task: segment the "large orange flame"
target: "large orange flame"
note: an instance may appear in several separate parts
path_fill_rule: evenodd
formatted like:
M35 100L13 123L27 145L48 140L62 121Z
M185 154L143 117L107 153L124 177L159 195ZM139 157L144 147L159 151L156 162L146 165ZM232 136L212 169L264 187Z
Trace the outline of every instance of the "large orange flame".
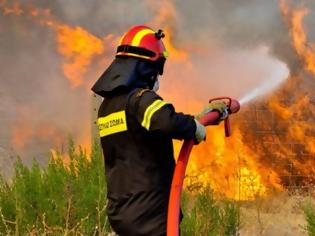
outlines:
M59 25L57 28L57 36L58 50L63 57L64 57L66 62L63 66L65 76L71 81L72 86L76 87L84 84L84 80L87 71L91 63L92 58L96 55L101 55L104 51L104 46L102 40L91 34L85 30L79 27L72 28L66 25Z
M86 75L94 58L99 55L105 52L104 42L108 43L108 38L105 38L104 41L81 27L73 27L65 24L56 19L51 12L50 9L31 7L23 8L17 1L10 7L4 6L2 10L3 14L13 14L18 16L23 15L30 17L37 23L52 28L56 33L56 40L58 51L63 58L64 62L63 67L64 75L69 81L72 87L75 88L81 86L89 88L90 84L86 79Z

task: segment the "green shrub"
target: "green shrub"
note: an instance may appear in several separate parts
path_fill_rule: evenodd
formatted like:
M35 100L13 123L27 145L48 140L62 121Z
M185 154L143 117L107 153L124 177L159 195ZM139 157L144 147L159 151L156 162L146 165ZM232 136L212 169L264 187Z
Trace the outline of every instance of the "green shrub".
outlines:
M42 169L35 160L30 168L25 166L20 159L16 163L14 176L9 182L0 177L0 235L98 235L105 235L111 231L105 212L106 202L106 188L103 159L100 146L96 142L93 146L89 157L81 147L76 147L71 140L66 161L59 153L52 157L46 167ZM232 202L215 200L209 187L194 195L187 191L183 192L183 210L185 216L181 226L182 235L213 235L228 236L235 235L238 228L238 209Z
M239 209L234 203L227 200L223 200L219 201L214 199L213 194L210 188L205 188L195 195L193 196L186 192L183 195L182 201L183 203L184 218L181 225L181 231L182 235L192 236L190 235L225 236L231 236L236 235L239 225Z
M70 160L66 163L58 152L55 158L51 158L47 168L41 169L35 160L30 168L26 167L20 160L16 163L15 170L15 175L9 184L1 178L0 185L0 206L1 212L0 227L0 231L9 234L23 235L31 233L36 234L60 235L75 234L80 233L86 235L101 234L109 231L109 225L107 220L105 211L106 203L106 190L103 160L100 147L96 143L93 147L89 159L81 147L75 148L74 143L70 142L68 154Z
M315 208L314 203L310 200L309 199L303 207L303 209L307 224L305 227L305 229L309 235L310 236L315 236Z

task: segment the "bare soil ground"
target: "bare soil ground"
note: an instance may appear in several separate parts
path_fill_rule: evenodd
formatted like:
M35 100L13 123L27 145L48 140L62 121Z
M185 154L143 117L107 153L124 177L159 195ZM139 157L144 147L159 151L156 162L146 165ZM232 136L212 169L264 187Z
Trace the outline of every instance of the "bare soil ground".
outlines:
M240 203L241 215L240 214L241 228L238 235L242 236L306 236L307 234L303 228L306 224L301 207L308 197L297 195L289 195L285 193L282 193L275 196L264 199L257 199L253 201Z

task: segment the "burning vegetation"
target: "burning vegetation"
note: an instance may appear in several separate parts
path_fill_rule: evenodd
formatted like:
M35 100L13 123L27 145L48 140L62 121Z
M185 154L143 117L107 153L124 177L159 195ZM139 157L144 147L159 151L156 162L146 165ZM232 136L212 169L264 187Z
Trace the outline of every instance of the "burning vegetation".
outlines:
M158 3L152 0L142 6L151 12L151 16L142 18L140 23L146 23L155 28L164 28L166 35L165 41L170 57L166 65L166 75L163 79L161 91L165 98L187 113L197 112L207 102L208 96L227 95L240 98L248 91L259 86L264 79L260 72L260 65L242 70L233 66L233 62L237 61L240 50L254 51L253 56L261 45L268 47L270 52L264 54L266 58L274 57L290 67L290 76L275 92L243 106L241 114L233 118L233 136L225 140L222 126L208 128L207 142L194 148L188 168L188 177L186 181L186 188L199 191L201 187L209 184L216 194L242 200L251 199L258 195L266 195L272 192L298 186L307 187L314 183L315 169L315 138L314 122L315 112L312 91L314 87L315 65L315 45L308 39L307 28L303 23L308 14L314 13L306 5L302 7L285 0L279 0L279 10L276 14L280 30L277 35L271 35L269 31L261 37L266 41L253 40L251 48L244 47L242 37L233 32L210 31L202 27L189 29L182 27L180 13L190 15L189 9L182 9L176 1L164 0ZM70 132L77 141L88 148L91 140L91 114L92 108L89 90L90 86L113 58L115 47L121 32L127 28L125 23L116 30L107 29L101 34L93 27L77 25L60 13L60 5L48 4L50 8L37 1L31 1L28 6L21 1L0 1L1 35L12 34L21 37L28 35L28 31L39 31L35 36L33 44L29 38L24 46L31 45L31 50L26 50L27 58L32 56L31 51L37 50L37 44L50 50L33 56L37 59L34 63L15 68L19 73L8 72L14 68L10 66L0 76L12 82L4 82L4 94L20 98L12 98L3 106L13 108L6 126L2 125L0 129L9 128L11 145L22 154L30 149L40 150L39 144L48 149L59 147ZM230 11L234 6L216 4L217 11ZM211 62L219 64L224 61L223 66L211 70ZM175 148L177 154L182 143L175 142ZM229 47L229 37L234 39L235 45ZM98 20L95 24L115 24ZM9 45L19 48L17 40ZM234 71L223 75L220 70ZM18 56L20 52L14 49L14 56ZM40 93L32 92L39 86ZM244 35L247 29L239 29ZM215 37L216 32L224 39ZM42 59L48 54L50 59ZM6 59L10 52L5 51ZM139 21L136 17L132 24ZM280 51L278 44L283 44ZM160 9L161 4L167 6ZM33 156L39 152L31 152ZM162 11L156 12L157 7ZM216 71L213 75L209 71ZM28 73L31 68L34 72Z

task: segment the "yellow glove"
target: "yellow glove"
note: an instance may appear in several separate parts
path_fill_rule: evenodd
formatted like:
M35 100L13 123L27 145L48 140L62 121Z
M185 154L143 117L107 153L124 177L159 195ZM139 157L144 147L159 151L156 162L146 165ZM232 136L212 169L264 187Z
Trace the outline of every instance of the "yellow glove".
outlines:
M220 121L225 119L228 115L228 108L225 102L221 101L217 101L219 102L214 102L210 103L198 114L194 117L198 120L203 116L208 113L212 111L218 111L220 114Z

